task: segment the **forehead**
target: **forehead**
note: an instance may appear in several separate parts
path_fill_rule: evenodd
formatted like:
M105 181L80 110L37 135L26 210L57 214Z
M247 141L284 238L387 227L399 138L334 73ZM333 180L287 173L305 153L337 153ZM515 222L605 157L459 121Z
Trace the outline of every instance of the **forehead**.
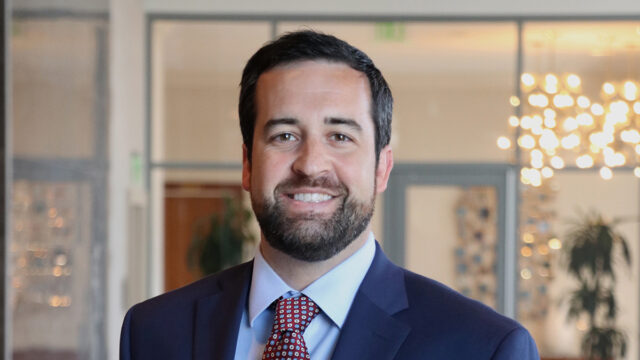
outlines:
M354 69L345 63L338 61L333 61L321 59L309 60L296 61L279 65L266 71L260 75L258 82L261 80L266 81L276 79L280 81L300 81L307 78L316 80L325 79L329 81L339 78L346 80L367 81L366 75L362 72Z
M365 74L350 67L343 63L316 60L296 62L279 66L264 73L258 79L256 87L256 112L258 123L266 117L283 116L294 117L298 115L312 116L317 115L327 116L334 112L336 116L349 116L359 120L364 117L370 119L371 101L371 94L368 80Z

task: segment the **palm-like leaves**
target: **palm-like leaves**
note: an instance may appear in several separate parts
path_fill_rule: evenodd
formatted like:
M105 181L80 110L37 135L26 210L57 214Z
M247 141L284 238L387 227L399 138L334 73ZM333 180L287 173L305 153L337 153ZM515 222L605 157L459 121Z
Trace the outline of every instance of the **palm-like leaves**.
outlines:
M240 263L242 259L242 252L245 242L253 242L253 236L249 233L247 224L251 217L251 212L244 208L236 201L229 198L224 198L225 205L223 213L214 215L195 223L192 241L187 254L187 262L190 268L197 267L203 275L211 274Z
M589 359L611 359L615 354L619 354L621 356L625 356L626 352L626 337L624 333L613 327L606 327L602 328L596 327L592 327L583 337L581 346L583 353L587 355Z
M609 359L618 354L622 356L626 353L626 334L614 327L617 310L614 288L616 280L614 266L616 257L615 252L619 247L622 257L628 267L631 263L630 253L626 239L613 229L620 221L607 222L601 215L595 213L585 214L583 221L577 221L566 237L567 263L568 270L579 282L579 287L570 294L569 302L568 319L576 319L584 314L588 317L590 328L583 338L582 345L582 351L590 359Z

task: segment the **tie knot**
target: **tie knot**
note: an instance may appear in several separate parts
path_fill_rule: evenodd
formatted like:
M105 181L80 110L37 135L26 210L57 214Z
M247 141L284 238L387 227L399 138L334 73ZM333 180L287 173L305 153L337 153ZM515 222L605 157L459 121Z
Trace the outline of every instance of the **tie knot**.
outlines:
M307 297L303 295L286 299L279 297L276 309L274 326L273 328L274 332L291 331L302 334L310 322L320 311L317 305Z

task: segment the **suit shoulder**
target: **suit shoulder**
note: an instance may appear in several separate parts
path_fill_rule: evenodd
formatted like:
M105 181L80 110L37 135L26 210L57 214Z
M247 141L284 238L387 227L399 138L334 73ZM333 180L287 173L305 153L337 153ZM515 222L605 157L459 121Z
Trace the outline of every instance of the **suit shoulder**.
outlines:
M535 343L527 330L514 320L500 314L478 301L471 299L436 281L403 269L404 274L408 305L406 309L398 313L396 317L410 326L412 331L404 347L414 353L431 353L436 358L451 358L452 354L457 358L493 359L510 359L516 356L521 359L538 359Z
M428 322L431 326L436 325L446 327L458 327L473 331L473 330L500 338L514 330L522 327L519 323L498 313L494 310L478 301L469 298L441 283L432 279L404 270L409 306L409 311L418 315L418 319Z
M252 262L247 262L205 277L182 287L151 298L136 305L131 310L135 307L135 312L140 316L150 315L157 312L164 313L171 311L189 310L198 299L212 295L222 290L226 282L231 282L240 281L246 276L247 272L250 274L252 267Z
M251 278L252 263L246 263L241 265L204 278L186 286L155 297L133 306L127 313L124 320L121 333L121 358L126 359L132 358L175 359L192 358L193 345L199 319L207 319L206 321L224 321L232 323L240 318L236 316L242 308L243 300ZM215 306L222 306L218 309L222 315L213 316Z

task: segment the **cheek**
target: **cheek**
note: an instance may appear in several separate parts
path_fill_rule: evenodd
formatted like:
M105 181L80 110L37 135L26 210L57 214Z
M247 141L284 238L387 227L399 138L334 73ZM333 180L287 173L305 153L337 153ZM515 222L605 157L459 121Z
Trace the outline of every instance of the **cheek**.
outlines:
M342 181L349 187L351 192L357 193L361 196L369 196L374 191L375 175L375 161L368 158L364 159L360 155L360 157L349 159L349 161L343 161L342 165L338 167L340 172L338 176L342 177Z
M276 185L286 178L289 162L281 156L273 155L274 154L263 157L253 164L252 175L251 180L253 189L262 189L262 191L272 191Z

